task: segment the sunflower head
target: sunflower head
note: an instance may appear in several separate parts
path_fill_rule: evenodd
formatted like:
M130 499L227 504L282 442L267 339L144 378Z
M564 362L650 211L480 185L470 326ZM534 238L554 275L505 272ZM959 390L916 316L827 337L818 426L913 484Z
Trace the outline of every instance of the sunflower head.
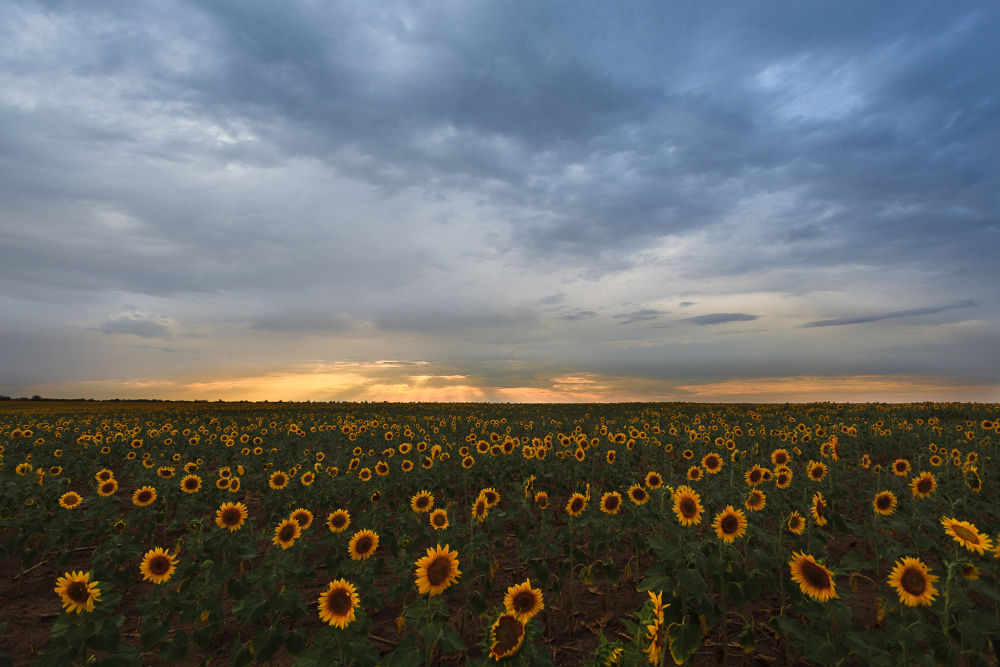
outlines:
M117 481L113 479L110 479L99 484L98 489L98 494L102 497L110 497L117 491L118 485Z
M542 591L531 588L530 579L524 582L508 588L504 600L506 611L515 613L521 623L526 623L544 608Z
M884 516L888 516L894 513L896 506L898 502L896 496L890 491L882 491L876 495L873 501L873 508L875 513Z
M547 492L542 491L535 494L534 497L535 502L538 504L539 508L545 510L548 506L549 500Z
M801 534L805 528L805 520L797 511L793 511L789 518L788 525L789 531L797 535Z
M727 543L731 543L745 534L748 523L743 512L734 508L733 506L727 506L721 513L717 514L712 526L718 538Z
M288 486L289 482L288 475L279 470L272 473L269 479L269 486L271 489L278 490L283 489Z
M687 526L700 524L701 520L702 507L700 504L700 495L688 486L680 486L673 495L673 511L682 525Z
M431 513L429 519L430 525L437 530L443 530L448 528L449 524L446 510L438 508Z
M318 598L319 618L330 625L345 628L356 619L355 609L359 606L360 602L355 587L344 579L339 579L330 583L327 588Z
M377 548L379 543L379 535L373 531L367 529L356 532L350 541L349 546L349 550L352 560L360 561L370 558Z
M242 503L229 503L225 503L217 510L215 523L222 529L227 529L234 532L240 529L243 525L248 515L247 507Z
M79 614L85 611L89 613L94 611L96 601L100 601L100 589L97 581L90 582L90 572L67 572L64 576L57 578L55 592L60 595L62 602L65 611Z
M746 509L753 511L759 511L766 505L766 496L760 489L752 489L749 493L745 505Z
M810 511L817 526L824 526L828 524L827 513L827 504L825 499L821 493L817 493L813 495Z
M913 479L910 484L913 496L921 499L929 497L936 488L936 481L933 475L929 472L921 472L918 476Z
M628 496L631 501L637 505L645 505L648 500L649 502L649 495L646 491L646 489L636 484L634 484L628 488Z
M295 510L291 513L290 518L298 523L301 529L304 530L310 527L313 521L313 515L308 509L300 508Z
M893 464L893 471L895 475L900 476L905 476L909 473L910 469L910 464L908 460L902 459L897 459Z
M577 493L572 494L572 495L567 503L566 508L567 513L572 517L580 516L583 512L586 506L586 498L583 494Z
M161 584L167 582L176 570L177 558L176 554L172 555L160 546L147 552L144 557L140 565L140 570L145 580L151 581L155 584Z
M327 526L332 533L341 533L350 525L351 521L349 513L345 510L339 509L328 515Z
M453 583L457 582L461 574L458 561L457 552L450 551L448 544L443 548L438 544L435 548L428 548L427 555L416 561L416 584L420 594L428 594L432 597L440 594Z
M429 491L423 490L412 496L410 505L413 512L422 513L430 512L434 505L434 497Z
M67 492L61 496L59 502L60 506L66 509L74 509L80 506L83 499L77 492Z
M655 472L649 472L646 476L644 481L646 486L651 489L658 489L663 486L663 482L662 478L659 473Z
M802 553L793 553L792 559L787 563L790 567L792 580L797 583L804 594L821 602L825 602L832 598L838 598L832 572L815 560L813 556Z
M507 612L500 615L491 627L489 632L490 648L489 656L497 661L515 655L520 649L523 644L525 635L525 625L520 621L514 612Z
M949 535L959 544L966 547L970 551L974 551L981 555L993 548L992 542L987 536L980 534L976 526L968 522L943 517L941 523L945 526L946 532Z
M297 538L301 536L301 529L298 523L290 518L282 522L275 530L274 536L272 542L275 546L279 546L284 550L292 546Z
M904 557L901 561L897 561L896 565L887 580L888 584L895 589L902 603L910 607L923 606L929 606L937 594L933 584L939 577L929 574L929 570L923 562L916 558Z
M622 498L619 492L608 492L603 495L601 501L601 511L607 514L617 514L621 506Z

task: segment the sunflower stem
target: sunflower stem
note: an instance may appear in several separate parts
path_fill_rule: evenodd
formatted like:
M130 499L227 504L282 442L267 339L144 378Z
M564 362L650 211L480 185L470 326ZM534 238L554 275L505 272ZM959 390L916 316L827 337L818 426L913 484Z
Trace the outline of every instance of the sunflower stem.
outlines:
M722 565L720 595L721 600L722 624L723 648L723 665L728 665L728 650L729 646L728 637L728 626L726 612L726 565L723 553L723 543L720 539L719 546L719 554Z

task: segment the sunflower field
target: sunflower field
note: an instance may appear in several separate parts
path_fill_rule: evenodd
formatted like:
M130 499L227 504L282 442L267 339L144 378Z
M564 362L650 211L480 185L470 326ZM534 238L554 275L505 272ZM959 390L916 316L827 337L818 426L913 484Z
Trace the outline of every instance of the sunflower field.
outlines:
M616 665L997 665L1000 652L1000 479L994 459L1000 437L1000 406L989 404L622 404L586 405L36 402L10 401L0 411L0 665L353 665L358 667Z

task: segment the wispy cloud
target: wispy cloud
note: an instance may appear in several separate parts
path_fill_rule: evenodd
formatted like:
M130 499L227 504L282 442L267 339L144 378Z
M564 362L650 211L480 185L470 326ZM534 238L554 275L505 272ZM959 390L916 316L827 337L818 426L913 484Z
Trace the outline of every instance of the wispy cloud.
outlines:
M681 321L701 326L722 324L731 322L756 321L760 316L741 313L712 313L704 315L686 318Z
M867 323L897 318L930 315L956 309L971 308L977 306L973 300L964 300L959 303L937 307L929 307L898 311L883 314L812 321L799 326L799 328L810 328L836 326Z
M656 320L661 315L670 313L667 311L653 309L641 309L627 313L614 314L613 318L622 320L620 324L625 325L636 322Z
M162 323L140 318L123 315L112 319L108 319L96 329L107 335L133 335L148 339L157 338L171 340L172 336L170 329Z

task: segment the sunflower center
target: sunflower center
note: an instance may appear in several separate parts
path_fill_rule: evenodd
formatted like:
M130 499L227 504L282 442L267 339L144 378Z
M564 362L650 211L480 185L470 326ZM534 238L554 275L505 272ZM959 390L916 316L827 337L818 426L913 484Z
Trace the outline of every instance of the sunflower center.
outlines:
M357 542L355 548L356 553L360 554L364 554L371 550L372 544L372 540L370 536L366 535L360 538Z
M352 608L352 601L350 596L346 590L340 589L336 589L328 598L327 606L329 611L335 616L340 617L348 616Z
M290 541L294 539L295 527L293 524L286 524L281 527L278 537L280 542L286 542Z
M450 560L445 557L437 557L434 561L427 566L427 579L431 586L439 586L447 580L451 572L451 567Z
M502 655L513 649L517 644L524 631L520 623L515 619L508 616L504 616L499 619L494 635L495 644L493 648L494 653L498 655Z
M530 611L534 608L536 601L534 594L529 591L523 591L513 598L513 606L521 613L525 613Z
M433 521L435 526L441 526L445 525L446 520L446 516L442 514L438 514L440 515L435 515Z
M160 576L166 574L170 568L170 560L163 556L156 556L149 561L149 570L155 575Z
M584 501L579 498L575 498L571 506L571 510L574 512L578 512L582 510Z
M605 507L610 510L618 509L619 502L617 497L611 495L605 502Z
M822 468L818 467L816 467L812 469L811 474L813 477L818 479L822 477L824 472Z
M812 587L821 590L825 590L833 586L829 574L822 566L805 560L800 567L804 578Z
M102 490L105 493L110 493L114 491L114 486L112 483L108 482L103 485Z
M416 504L419 509L426 508L429 504L429 498L425 496L422 496L417 498Z
M138 501L144 503L149 502L151 498L151 493L148 491L141 491L138 497Z
M931 492L933 488L933 483L931 479L927 478L923 478L918 482L917 487L918 492L926 494Z
M297 513L291 517L301 526L306 526L309 522L309 517L303 513Z
M739 523L737 517L733 515L727 515L721 520L720 526L724 534L733 534L737 532Z
M692 498L685 497L687 498L682 499L679 506L682 514L685 518L693 517L696 513L696 504Z
M876 502L878 507L883 510L888 509L891 503L891 499L888 496L882 495L878 497Z
M240 522L242 515L239 509L235 508L229 508L222 513L222 520L225 525L230 526L236 525Z
M825 505L822 501L817 501L815 505L815 510L818 517L824 517Z
M964 541L976 545L980 545L980 537L962 526L956 525L952 525L952 530Z
M762 475L761 471L755 470L750 473L750 482L759 482Z
M185 488L190 489L192 489L197 488L197 484L198 484L197 480L191 479L185 481Z
M85 583L77 581L75 581L67 588L66 595L76 603L84 603L89 599L90 595L89 591Z
M279 475L275 477L274 481L277 486L281 486L285 483L285 479L284 477Z
M332 525L337 528L340 528L344 526L346 522L346 518L342 515L335 515L332 521Z
M779 465L784 464L787 462L787 457L785 454L781 453L782 454L778 454L775 458L775 463Z
M903 574L899 580L904 590L909 594L917 596L921 595L926 590L927 581L924 575L920 570L913 568L909 568Z

